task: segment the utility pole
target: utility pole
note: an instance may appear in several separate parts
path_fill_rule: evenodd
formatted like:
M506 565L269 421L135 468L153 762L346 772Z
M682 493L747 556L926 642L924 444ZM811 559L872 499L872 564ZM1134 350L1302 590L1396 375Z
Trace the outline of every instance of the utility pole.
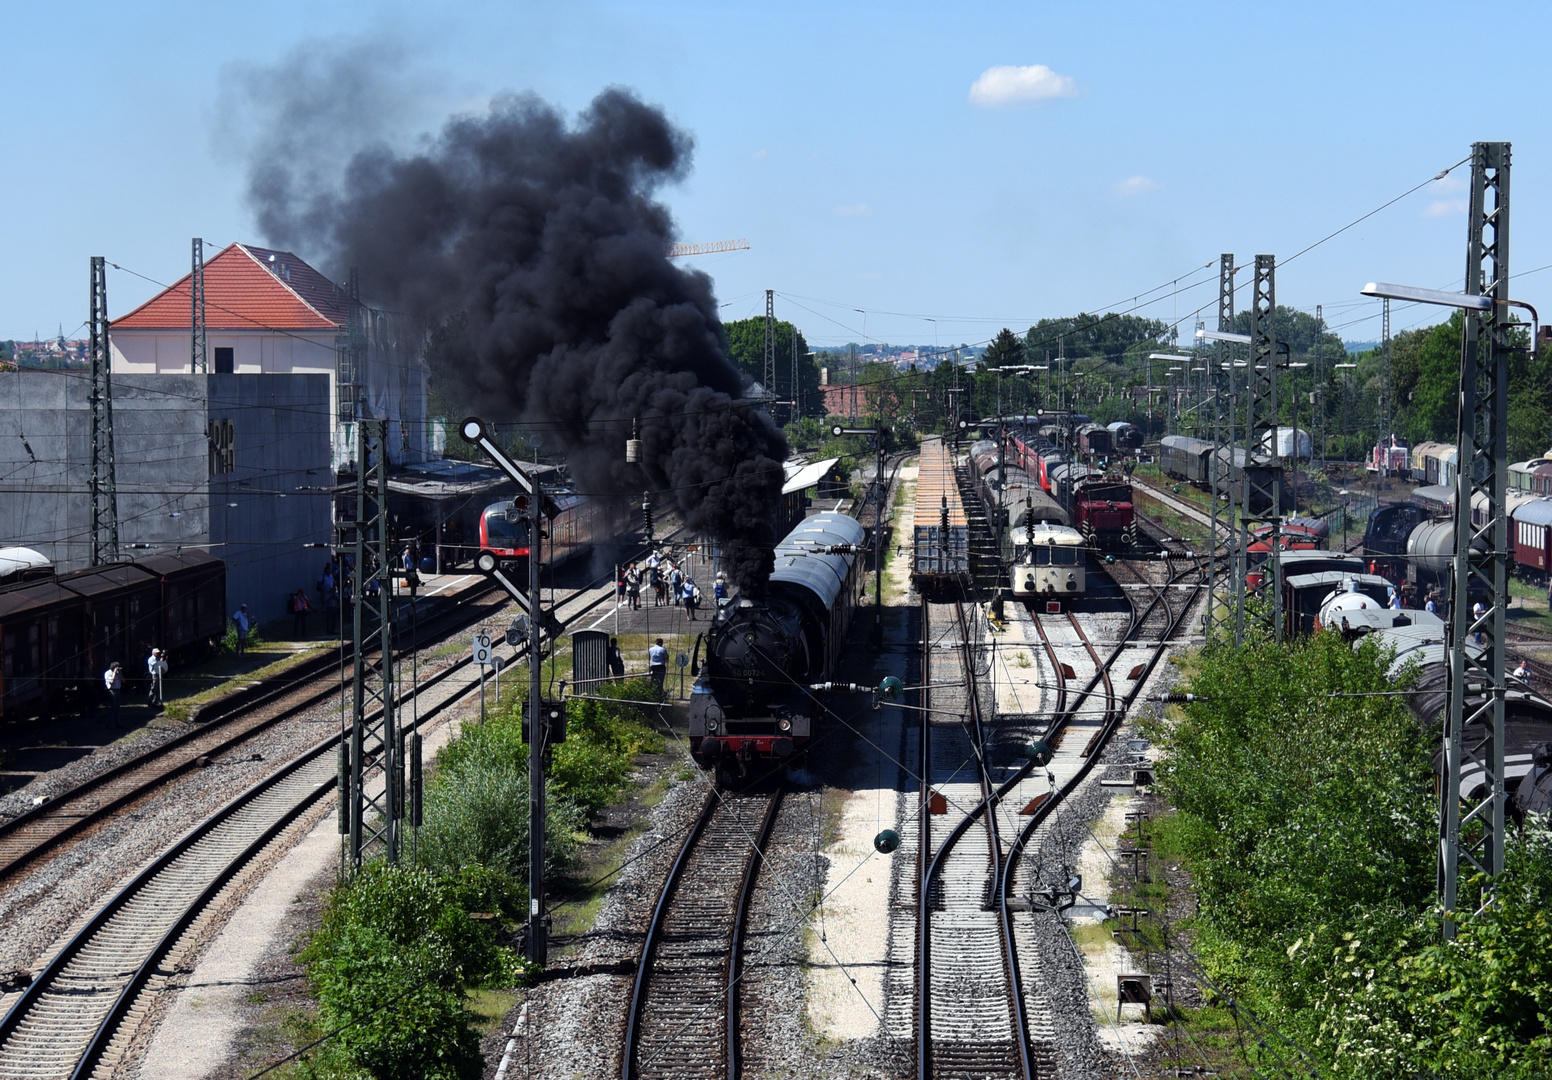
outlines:
M1278 406L1277 361L1273 331L1275 308L1275 256L1268 254L1256 255L1252 298L1250 358L1247 373L1248 407L1244 448L1244 509L1241 519L1241 542L1248 564L1252 510L1258 503L1266 508L1262 520L1271 523L1269 564L1275 639L1281 640L1280 519L1282 504L1283 471L1277 436L1279 417ZM1271 467L1264 470L1253 468L1261 456L1260 445L1269 441L1270 453L1264 458ZM1243 592L1235 616L1240 627L1245 620Z
M776 399L775 385L774 290L767 289L766 294L764 367L763 384L764 390L770 400Z
M1493 301L1486 310L1465 309L1458 428L1459 469L1457 473L1451 627L1449 704L1443 741L1447 766L1440 805L1438 882L1442 906L1448 914L1457 910L1462 872L1495 878L1503 872L1506 835L1504 757L1505 715L1505 655L1507 423L1511 323L1507 311L1509 279L1510 144L1506 142L1473 143L1465 293ZM1482 771L1489 796L1462 814L1462 771L1469 759L1472 772ZM1481 897L1465 906L1479 912L1491 900L1491 883ZM1482 743L1468 747L1463 738L1466 727L1482 732ZM1485 499L1483 524L1472 524L1477 495ZM1486 595L1484 614L1473 614L1473 593ZM1446 917L1445 938L1455 937L1455 919ZM1477 634L1483 643L1474 654L1467 646Z
M404 812L405 747L397 717L392 625L393 586L387 496L388 465L385 420L364 418L358 421L356 494L356 517L354 523L352 599L353 613L353 708L348 751L340 755L340 802L349 804L348 828L350 868L359 870L370 847L379 843L389 864L399 862ZM384 782L381 794L371 795L365 791L369 760L381 767ZM366 584L376 575L376 599L368 599Z
M207 373L206 295L204 274L203 239L195 236L191 242L191 373L198 375Z
M90 261L89 337L91 437L91 470L89 481L91 500L91 526L90 557L93 567L120 557L116 497L116 474L113 427L109 322L107 314L104 256L93 256Z

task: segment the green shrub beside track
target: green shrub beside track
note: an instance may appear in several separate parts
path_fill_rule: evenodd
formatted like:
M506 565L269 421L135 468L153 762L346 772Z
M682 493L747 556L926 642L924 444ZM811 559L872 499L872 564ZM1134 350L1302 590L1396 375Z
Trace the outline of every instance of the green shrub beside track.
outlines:
M1399 696L1355 696L1396 689L1386 674L1390 657L1368 643L1356 650L1331 633L1285 644L1251 639L1242 650L1219 646L1200 653L1188 690L1204 697L1152 732L1164 750L1159 785L1176 812L1157 824L1164 847L1179 852L1197 884L1200 912L1191 925L1198 953L1211 976L1317 1059L1331 1075L1343 1077L1537 1077L1552 1074L1552 842L1544 826L1532 827L1513 841L1497 904L1482 916L1463 915L1455 943L1444 945L1434 899L1436 805L1430 755L1439 735L1420 730Z
M376 860L332 891L321 926L301 955L319 1005L315 1037L336 1032L299 1069L303 1075L322 1078L474 1078L483 1068L467 995L480 988L513 986L526 976L524 963L507 943L527 910L528 832L528 747L521 737L521 701L510 701L483 725L470 724L439 753L425 796L424 824L402 866L392 867ZM634 704L574 700L568 703L568 739L553 749L549 791L547 860L553 872L568 868L587 822L624 794L636 756L646 750L661 751L662 739ZM648 680L624 682L609 695L644 700L651 694Z

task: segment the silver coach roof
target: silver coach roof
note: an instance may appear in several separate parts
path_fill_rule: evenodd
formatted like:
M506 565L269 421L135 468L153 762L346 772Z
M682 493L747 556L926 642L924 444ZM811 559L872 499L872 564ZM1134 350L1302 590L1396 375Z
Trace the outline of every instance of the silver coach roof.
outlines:
M852 561L856 558L855 549L865 538L865 530L855 519L839 513L820 513L808 517L777 545L771 581L788 583L804 587L814 593L827 609L833 606ZM830 554L816 549L836 547L849 544L854 552L848 555Z
M1542 496L1538 496L1533 500L1517 507L1512 512L1513 521L1534 525L1548 526L1552 524L1552 499Z

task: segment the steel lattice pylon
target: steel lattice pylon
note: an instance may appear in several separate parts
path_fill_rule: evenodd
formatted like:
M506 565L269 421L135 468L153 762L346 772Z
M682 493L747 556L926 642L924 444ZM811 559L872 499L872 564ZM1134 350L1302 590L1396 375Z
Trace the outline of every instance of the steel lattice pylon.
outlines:
M775 357L774 291L767 289L766 294L764 365L763 386L768 399L772 400L776 399L775 386L776 374Z
M111 378L104 256L95 256L90 258L89 359L90 368L91 468L89 480L91 503L90 559L93 566L118 559L119 553Z
M1493 300L1487 311L1465 311L1458 432L1459 469L1457 473L1450 696L1443 741L1447 765L1440 806L1439 894L1446 912L1457 910L1461 871L1498 876L1504 869L1506 791L1504 773L1505 676L1505 608L1507 577L1507 418L1511 324L1507 316L1509 265L1510 143L1502 142L1473 143L1465 292ZM1483 770L1489 795L1462 812L1462 769L1469 764L1472 771ZM1472 593L1489 597L1480 615L1473 609ZM1471 908L1478 911L1491 899L1489 890ZM1473 524L1473 510L1486 510L1481 524ZM1454 924L1446 921L1446 936L1453 936Z
M191 373L202 374L207 372L206 296L204 271L203 240L196 236L191 242Z
M404 747L396 713L392 631L392 587L387 496L386 422L377 418L358 421L357 514L354 526L352 590L354 674L353 679L353 707L347 760L343 763L349 776L349 865L358 868L369 848L378 844L390 863L398 862L404 813ZM369 760L381 769L384 779L382 791L371 795L365 790ZM368 584L376 579L375 597L368 597Z
M1283 502L1283 471L1279 454L1277 357L1273 331L1275 307L1275 256L1264 254L1256 256L1251 310L1250 357L1246 373L1247 409L1244 437L1240 543L1241 560L1236 573L1247 573L1253 511L1258 505L1266 509L1260 520L1272 524L1269 559L1274 636L1281 637L1281 614L1279 536L1280 513ZM1245 612L1244 588L1240 584L1236 611L1238 640L1242 640ZM1264 470L1253 467L1263 462L1275 466ZM1269 446L1270 453L1263 455L1262 445Z

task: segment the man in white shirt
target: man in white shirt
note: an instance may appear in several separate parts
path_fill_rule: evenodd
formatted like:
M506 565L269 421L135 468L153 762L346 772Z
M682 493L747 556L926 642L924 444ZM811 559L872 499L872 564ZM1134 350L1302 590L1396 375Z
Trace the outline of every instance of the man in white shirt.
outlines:
M163 692L163 678L169 669L162 650L154 647L147 662L147 667L149 679L148 696L148 705L157 706L164 703Z
M649 668L654 688L659 696L663 696L668 655L662 638L657 638L654 645L648 648Z

